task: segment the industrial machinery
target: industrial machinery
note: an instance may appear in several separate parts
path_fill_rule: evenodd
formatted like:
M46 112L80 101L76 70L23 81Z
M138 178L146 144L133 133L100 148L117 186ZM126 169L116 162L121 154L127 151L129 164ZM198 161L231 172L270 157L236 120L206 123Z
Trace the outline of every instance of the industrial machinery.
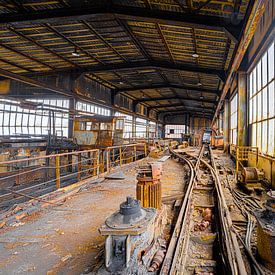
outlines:
M207 129L206 129L203 135L202 140L202 144L210 144L211 140L211 132L212 134L211 130Z
M240 178L241 182L246 183L258 183L260 181L264 180L264 173L265 172L261 171L255 167L243 167Z
M107 117L100 116L94 115L96 116L79 116L75 117L74 124L74 138L76 142L82 149L101 148L123 144L123 136L124 122L124 118L111 116Z
M145 268L144 264L140 264L142 251L144 251L153 243L155 232L155 221L157 214L156 208L142 208L139 201L127 196L126 201L121 204L119 210L106 219L105 223L99 230L102 236L107 236L105 243L105 265L108 271L112 273L127 274L144 274L142 273L136 273L141 271L142 268ZM103 274L99 272L98 274Z
M231 149L230 153L235 155L236 163L236 178L241 185L241 187L245 188L248 192L256 191L259 192L263 191L262 185L261 184L262 182L265 178L264 171L260 170L257 168L258 162L258 148L256 147L244 146L235 146L234 151ZM249 159L249 155L254 155L256 160L255 167L249 167L247 166Z
M239 175L239 181L247 190L256 189L260 190L262 189L261 185L261 181L265 180L264 179L264 172L260 170L255 167L242 167L241 173Z
M212 135L211 142L211 146L214 148L219 149L223 149L224 147L224 137L221 135Z
M267 194L268 197L265 206L266 210L258 210L254 213L257 220L257 251L260 258L263 264L269 269L273 272L275 272L275 191L269 191Z

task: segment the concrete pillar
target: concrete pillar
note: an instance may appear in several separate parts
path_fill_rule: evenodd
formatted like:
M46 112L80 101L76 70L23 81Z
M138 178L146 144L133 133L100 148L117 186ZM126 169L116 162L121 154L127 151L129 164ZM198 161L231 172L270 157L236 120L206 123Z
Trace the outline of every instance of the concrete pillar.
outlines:
M228 150L229 142L229 102L226 98L224 101L224 120L223 118L224 124L223 132L224 134L224 150L226 151Z
M238 124L237 145L240 146L246 146L247 144L247 83L246 74L243 72L239 72L238 75Z

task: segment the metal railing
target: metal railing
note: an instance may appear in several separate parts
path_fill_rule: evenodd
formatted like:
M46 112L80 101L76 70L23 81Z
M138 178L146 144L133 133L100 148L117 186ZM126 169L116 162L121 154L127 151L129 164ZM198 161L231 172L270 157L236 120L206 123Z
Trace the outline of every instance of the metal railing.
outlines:
M109 147L102 149L95 149L57 154L39 156L13 160L9 160L0 162L0 208L4 208L5 206L24 201L31 196L39 196L69 185L90 177L93 178L99 177L100 174L109 172L114 168L137 160L147 156L147 146L144 142L137 144L132 144Z

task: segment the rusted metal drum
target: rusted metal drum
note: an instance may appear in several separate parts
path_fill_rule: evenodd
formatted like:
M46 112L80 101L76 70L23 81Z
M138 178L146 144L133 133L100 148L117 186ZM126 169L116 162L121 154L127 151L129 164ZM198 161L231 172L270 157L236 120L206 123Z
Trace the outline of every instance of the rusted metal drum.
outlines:
M260 181L264 179L264 173L255 167L243 167L242 174L242 182L256 182Z
M141 206L146 208L150 207L158 209L161 209L161 185L160 181L162 170L162 163L160 162L152 162L147 165L139 167L138 172L137 179L138 181L136 189L136 198L141 202Z
M136 198L141 202L141 206L146 208L150 207L158 209L161 209L161 184L159 180L154 180L150 177L145 177L143 178L139 178L138 181L136 189Z

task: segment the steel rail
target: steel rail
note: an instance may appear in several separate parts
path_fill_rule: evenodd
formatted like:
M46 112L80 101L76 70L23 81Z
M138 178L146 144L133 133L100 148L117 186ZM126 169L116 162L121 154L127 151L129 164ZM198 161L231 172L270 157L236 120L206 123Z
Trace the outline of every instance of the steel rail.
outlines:
M230 229L225 232L230 232L233 239L234 246L234 250L229 251L231 252L236 251L236 257L238 261L238 267L242 267L243 271L247 273L238 244L237 239L239 239L243 246L247 254L256 274L261 275L265 274L263 270L256 260L251 251L250 245L250 241L253 228L254 228L255 224L251 222L251 215L253 214L251 209L256 209L261 207L254 197L252 197L239 191L233 190L228 183L228 188L232 194L233 200L238 208L239 208L243 216L248 220L246 232L246 237L244 241L235 229L233 225L227 205L224 198L225 206L227 210L224 212L228 214L221 215L225 217L229 220L229 227ZM211 155L212 169L211 173L215 173L216 180L219 182L219 189L221 189L221 185L216 166L211 149ZM203 159L202 161L205 165L209 166ZM221 191L222 197L223 195L222 189ZM195 158L195 156L191 156Z
M217 180L214 180L216 188L218 195L218 203L221 205L218 207L221 220L222 220L223 231L227 239L228 242L226 246L227 251L231 258L234 264L234 268L237 268L237 272L232 274L238 274L243 275L247 274L240 247L238 243L236 234L232 230L233 224L227 204L225 198L219 176L217 170L216 165L211 148L209 146L210 157L212 166L208 164L207 165L210 169L213 176ZM229 246L233 246L233 250L229 249Z
M204 165L209 168L211 173L213 177L217 192L218 197L219 207L218 206L220 218L222 222L223 238L224 236L226 241L225 246L226 249L228 260L230 256L230 268L234 268L231 270L231 274L235 274L246 275L248 274L245 268L245 266L238 242L237 241L237 237L233 230L233 223L231 219L230 213L228 208L226 202L222 189L215 162L213 156L211 148L209 147L210 156L211 160L211 165L202 159L201 161ZM196 158L195 156L192 157Z
M239 245L237 241L237 237L233 230L233 225L223 192L217 171L216 166L211 149L209 147L210 159L210 164L203 160L201 156L203 151L200 151L199 157L193 156L187 153L186 155L195 159L196 159L196 170L201 162L209 169L212 176L214 185L217 193L217 198L218 208L221 225L222 235L225 239L224 246L225 244L224 251L228 260L227 265L229 266L231 274L240 275L247 275L247 271L246 271ZM174 270L178 255L177 254L179 249L180 236L184 241L184 229L183 229L185 221L180 217L182 227L181 230L181 234L177 234L177 241L172 241L178 245L173 251L175 251L171 257L171 251L169 251L170 245L169 243L167 254L169 254L166 258L173 257L173 261L170 267L166 267L169 261L164 262L160 274L174 274L173 271ZM192 184L190 184L189 191L185 196L186 201L189 201L190 195L193 189L194 184L195 180L195 173ZM182 156L180 156L174 152L171 152L179 157L184 160L187 160ZM184 214L187 215L186 205L184 208L185 211ZM186 237L186 243L188 240Z
M164 259L160 273L164 275L171 273L171 266L174 266L174 262L175 256L178 253L180 237L182 236L182 231L183 225L186 220L186 215L188 211L188 206L190 206L189 200L194 186L196 172L198 168L199 162L204 150L204 146L202 146L199 155L198 159L194 167L193 164L190 160L170 149L170 153L186 163L189 167L190 171L190 177L181 207L177 220L172 236L170 240L168 248Z

